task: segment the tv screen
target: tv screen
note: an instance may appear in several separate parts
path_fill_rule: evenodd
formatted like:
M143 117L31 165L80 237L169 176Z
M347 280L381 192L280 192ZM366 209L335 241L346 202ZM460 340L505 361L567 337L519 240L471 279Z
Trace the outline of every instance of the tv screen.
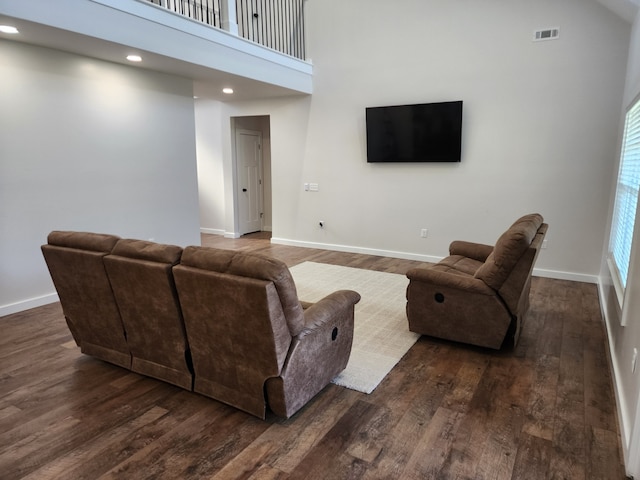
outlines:
M447 102L366 108L367 161L371 163L380 162L457 162L461 161L462 101Z

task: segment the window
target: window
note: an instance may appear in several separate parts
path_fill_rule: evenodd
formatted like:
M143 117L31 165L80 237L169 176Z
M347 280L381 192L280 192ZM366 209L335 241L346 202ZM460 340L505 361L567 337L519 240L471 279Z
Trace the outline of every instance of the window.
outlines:
M626 286L629 267L640 182L640 100L638 100L627 113L625 121L624 133L614 209L610 242L610 260L617 294L621 304Z

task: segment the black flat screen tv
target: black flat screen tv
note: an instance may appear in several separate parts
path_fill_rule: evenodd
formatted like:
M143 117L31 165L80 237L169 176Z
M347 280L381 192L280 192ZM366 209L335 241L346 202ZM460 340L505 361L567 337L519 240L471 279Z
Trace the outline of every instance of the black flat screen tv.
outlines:
M463 101L446 102L366 108L367 163L385 162L461 162L462 107Z

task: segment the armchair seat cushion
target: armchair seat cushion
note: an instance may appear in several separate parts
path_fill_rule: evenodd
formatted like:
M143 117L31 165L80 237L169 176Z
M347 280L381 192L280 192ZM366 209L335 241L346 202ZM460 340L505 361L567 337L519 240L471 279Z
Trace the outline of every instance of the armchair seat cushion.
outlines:
M433 270L459 275L474 276L476 272L483 264L483 263L473 259L459 255L452 255L447 257L432 267Z

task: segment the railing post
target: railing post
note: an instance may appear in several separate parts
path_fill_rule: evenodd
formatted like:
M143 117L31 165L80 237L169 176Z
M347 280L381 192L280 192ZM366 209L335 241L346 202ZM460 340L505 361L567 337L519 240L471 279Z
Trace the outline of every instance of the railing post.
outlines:
M236 11L236 0L221 0L221 27L228 32L237 36L238 34L238 27Z

